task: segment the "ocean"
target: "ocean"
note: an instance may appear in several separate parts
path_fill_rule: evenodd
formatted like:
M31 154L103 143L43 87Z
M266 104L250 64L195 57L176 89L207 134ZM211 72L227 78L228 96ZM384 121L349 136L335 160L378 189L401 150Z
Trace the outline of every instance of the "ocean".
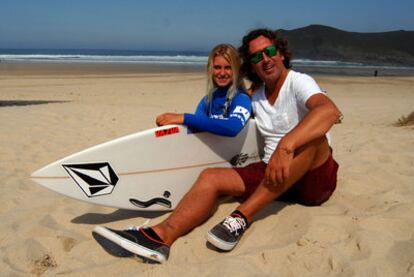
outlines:
M181 51L145 51L123 50L85 50L67 49L63 50L55 49L47 49L43 50L35 49L0 49L0 59L2 62L17 63L105 63L128 64L174 64L205 65L207 61L208 53L201 52Z
M121 64L140 64L190 66L203 67L207 64L208 52L180 51L146 51L124 50L107 50L47 49L0 49L0 62L5 63L55 63L60 64L65 63L106 64L104 63ZM350 72L354 71L359 72L372 72L379 69L383 72L395 72L399 73L404 72L414 73L414 67L366 65L361 63L338 61L323 61L304 59L293 59L292 64L294 68L303 68L309 71L316 71L320 73L329 72L333 70L337 72L343 70Z

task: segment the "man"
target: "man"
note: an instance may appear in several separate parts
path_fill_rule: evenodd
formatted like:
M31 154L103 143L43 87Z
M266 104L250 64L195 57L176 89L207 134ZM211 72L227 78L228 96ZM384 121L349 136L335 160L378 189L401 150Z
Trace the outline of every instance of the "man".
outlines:
M208 219L219 196L228 195L239 197L243 201L234 212L208 232L207 240L219 249L227 251L232 250L253 219L254 215L269 203L280 196L284 199L307 205L320 205L328 199L336 187L336 176L338 166L332 157L326 134L339 117L340 113L336 106L321 90L311 77L290 70L290 54L284 41L277 39L275 33L266 29L259 29L251 32L243 38L243 44L239 50L243 59L245 75L255 84L263 83L253 95L253 107L258 128L265 141L264 157L262 162L251 164L244 168L211 168L202 172L196 182L167 219L153 227L136 228L120 231L98 226L94 230L93 235L102 246L113 255L122 256L136 255L157 262L163 262L168 259L170 247L176 239L185 234Z

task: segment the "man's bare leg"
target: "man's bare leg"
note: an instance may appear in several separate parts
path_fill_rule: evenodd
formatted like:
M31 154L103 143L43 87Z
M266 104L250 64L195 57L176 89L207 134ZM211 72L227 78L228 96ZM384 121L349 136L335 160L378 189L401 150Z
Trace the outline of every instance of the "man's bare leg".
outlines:
M176 208L166 220L152 227L155 232L160 236L167 245L171 245L176 239L190 231L194 228L198 226L210 217L213 210L220 195L226 195L237 196L242 195L245 189L244 182L236 171L230 168L211 168L202 172L196 182L187 194L185 195Z

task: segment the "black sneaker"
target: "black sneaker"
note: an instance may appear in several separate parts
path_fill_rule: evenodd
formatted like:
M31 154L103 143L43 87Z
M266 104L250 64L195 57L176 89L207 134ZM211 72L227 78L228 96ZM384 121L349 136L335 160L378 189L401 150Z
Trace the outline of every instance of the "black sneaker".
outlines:
M236 245L240 239L242 235L247 228L247 224L245 220L241 217L237 215L232 214L231 216L227 216L223 221L215 226L215 227L208 231L207 236L207 241L219 249L226 251L232 250Z
M94 228L98 230L98 232L94 230L92 234L94 238L103 248L106 251L110 254L117 257L131 257L135 256L135 254L123 248L117 244L100 234L103 231L98 229L103 228L105 228L112 232L117 233L118 233L121 237L123 232L129 232L129 230L120 231L98 226L98 227Z
M126 230L116 230L101 226L96 226L92 233L97 242L110 254L120 257L128 257L136 255L144 259L144 261L163 263L168 259L170 247L161 241L154 239L146 233L146 228L140 228L132 227Z

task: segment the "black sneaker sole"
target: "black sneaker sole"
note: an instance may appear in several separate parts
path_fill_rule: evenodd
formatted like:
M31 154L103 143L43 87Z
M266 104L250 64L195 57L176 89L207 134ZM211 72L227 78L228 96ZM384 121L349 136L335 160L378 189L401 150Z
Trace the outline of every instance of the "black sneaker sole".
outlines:
M121 255L131 255L129 257L135 255L141 258L146 262L151 263L164 263L168 258L161 253L145 247L138 244L119 235L113 231L108 228L101 226L96 226L93 231L94 237L100 237L101 242L97 240L100 245L109 253L114 256ZM120 257L125 257L123 256L117 256Z
M98 233L94 231L93 230L92 234L94 238L102 247L105 251L111 255L118 257L131 257L135 256L135 254L123 248L117 244L106 238Z
M226 252L233 250L236 245L237 245L238 241L234 242L228 242L223 240L219 238L209 230L206 236L207 241L218 249Z

